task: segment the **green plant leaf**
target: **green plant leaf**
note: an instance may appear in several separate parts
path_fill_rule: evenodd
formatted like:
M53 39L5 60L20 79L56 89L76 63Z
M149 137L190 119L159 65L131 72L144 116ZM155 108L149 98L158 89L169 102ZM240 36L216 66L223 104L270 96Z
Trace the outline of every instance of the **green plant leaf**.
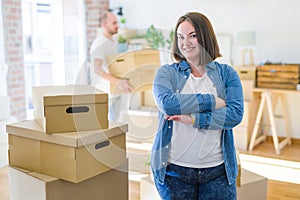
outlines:
M159 31L153 26L155 25L151 25L147 30L146 35L147 42L149 43L150 47L154 48L158 49L156 48L164 47L165 44L164 37L161 31Z

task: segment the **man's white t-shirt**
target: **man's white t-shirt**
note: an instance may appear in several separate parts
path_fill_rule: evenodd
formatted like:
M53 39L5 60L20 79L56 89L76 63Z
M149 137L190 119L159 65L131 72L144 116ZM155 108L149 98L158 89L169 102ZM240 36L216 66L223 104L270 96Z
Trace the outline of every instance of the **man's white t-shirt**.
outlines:
M210 130L198 129L194 128L192 124L184 124L180 122L174 122L173 127L173 136L172 134L169 162L182 166L196 168L204 168L216 166L223 163L223 156L221 148L221 130ZM206 73L201 77L194 77L193 74L190 75L181 93L184 94L196 94L194 93L211 94L217 96L216 91L211 80L209 78Z
M102 68L105 72L108 72L108 64L106 60L106 57L112 55L117 54L118 50L118 45L117 41L114 37L111 40L106 38L103 34L99 34L99 35L93 42L90 49L91 63L91 68L90 72L91 80L91 86L92 86L109 94L110 92L110 85L109 81L105 80L95 73L93 61L95 59L100 59L103 61Z

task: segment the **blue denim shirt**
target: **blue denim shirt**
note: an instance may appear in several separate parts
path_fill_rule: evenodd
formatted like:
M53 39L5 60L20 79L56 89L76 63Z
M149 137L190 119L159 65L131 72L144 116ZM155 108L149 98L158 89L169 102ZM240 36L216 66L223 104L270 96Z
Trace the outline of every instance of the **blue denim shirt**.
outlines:
M222 149L227 178L230 185L235 181L237 174L237 164L232 129L241 122L243 116L244 104L242 88L240 80L235 70L231 67L225 64L220 64L217 62L212 62L205 66L206 73L212 81L219 97L225 100L226 107L215 110L215 97L211 94L181 94L181 91L191 73L191 69L189 65L186 61L180 61L182 62L164 65L157 70L153 86L153 92L156 103L159 109L159 124L155 139L153 144L150 163L154 177L158 182L163 183L165 175L173 129L173 122L165 119L165 115L187 114L191 114L195 117L194 128L216 130L222 130Z

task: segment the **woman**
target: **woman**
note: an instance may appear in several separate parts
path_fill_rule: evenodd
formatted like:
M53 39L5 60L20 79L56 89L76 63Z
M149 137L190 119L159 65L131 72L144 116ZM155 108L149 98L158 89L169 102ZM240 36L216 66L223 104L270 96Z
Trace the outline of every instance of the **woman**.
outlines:
M156 103L159 109L159 126L153 146L151 157L151 166L156 187L162 199L178 199L182 200L197 199L214 199L231 200L236 199L236 186L237 166L232 128L241 122L243 114L243 98L241 82L235 70L229 66L214 61L220 54L216 37L211 24L205 15L195 12L185 14L179 18L175 28L175 36L171 54L177 62L170 65L164 65L158 69L153 86L153 92Z

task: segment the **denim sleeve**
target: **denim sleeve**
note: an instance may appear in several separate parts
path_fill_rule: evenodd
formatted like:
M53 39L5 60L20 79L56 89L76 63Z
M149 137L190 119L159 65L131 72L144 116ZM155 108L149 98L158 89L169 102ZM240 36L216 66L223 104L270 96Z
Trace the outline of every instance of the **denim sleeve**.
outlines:
M161 111L162 112L167 115L188 114L196 112L211 111L215 106L215 97L210 94L180 94L179 91L185 82L186 77L185 79L184 75L177 72L168 65L165 65L158 69L154 80L153 87L153 92L156 104Z
M215 110L198 113L194 113L192 114L195 119L194 125L193 123L194 128L209 129L217 130L222 129L231 129L240 123L243 117L244 107L244 103L242 87L240 80L237 73L233 70L229 70L227 77L225 81L225 88L226 98L225 96L226 107Z

